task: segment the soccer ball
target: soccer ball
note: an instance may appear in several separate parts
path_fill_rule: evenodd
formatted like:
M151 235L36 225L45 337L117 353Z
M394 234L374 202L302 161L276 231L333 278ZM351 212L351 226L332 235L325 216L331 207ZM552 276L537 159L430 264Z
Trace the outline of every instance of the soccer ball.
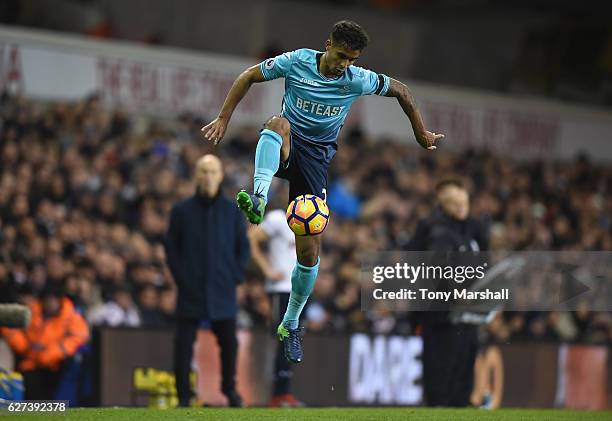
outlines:
M299 236L311 236L321 234L326 227L329 219L329 210L326 203L320 198L314 195L307 194L299 196L292 201L289 205L286 212L287 222L292 231Z

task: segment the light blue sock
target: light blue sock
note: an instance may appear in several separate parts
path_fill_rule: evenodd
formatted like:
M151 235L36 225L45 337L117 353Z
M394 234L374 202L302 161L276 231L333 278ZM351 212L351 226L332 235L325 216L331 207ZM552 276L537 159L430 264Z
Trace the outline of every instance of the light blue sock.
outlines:
M256 148L255 160L254 183L254 192L263 195L267 202L268 191L273 177L278 170L280 163L280 153L283 140L281 135L269 129L265 129L261 131L261 135Z
M292 285L289 301L282 323L286 328L295 329L299 326L299 317L313 289L318 273L320 258L318 258L316 265L311 267L305 266L297 262L292 273L291 281Z

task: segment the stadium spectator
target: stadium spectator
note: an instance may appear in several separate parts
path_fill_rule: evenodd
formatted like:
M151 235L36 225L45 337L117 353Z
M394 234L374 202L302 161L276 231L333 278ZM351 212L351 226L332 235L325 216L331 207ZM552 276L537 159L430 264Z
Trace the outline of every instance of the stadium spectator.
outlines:
M101 299L99 291L96 285L94 285L93 281L75 271L66 276L64 283L66 295L72 302L76 309L82 316L86 317L93 308L101 303Z
M177 316L175 339L174 367L179 406L190 405L191 393L189 385L189 376L196 333L200 324L210 328L217 338L221 350L222 384L221 388L231 407L241 407L243 403L235 388L236 361L237 357L236 316L238 309L236 298L236 286L244 281L246 266L249 259L249 249L245 220L233 201L223 196L221 189L223 171L220 159L211 154L202 156L197 162L195 175L196 191L192 197L178 203L172 208L166 242L167 261L178 289Z
M260 278L247 276L246 282L240 285L237 291L237 301L240 308L237 324L239 328L246 328L250 329L254 327L263 326L267 326L272 318L271 309L271 304Z
M139 311L133 300L130 288L125 285L117 285L110 294L110 300L93 308L90 313L88 318L91 324L98 326L123 327L138 327L142 324Z
M1 328L2 334L18 358L18 368L24 374L25 398L29 400L46 400L55 399L57 387L62 379L65 370L70 360L87 341L89 336L89 331L86 321L76 312L72 303L57 286L48 286L41 293L38 300L31 304L32 318L29 326L25 329L19 329Z
M161 311L159 307L160 295L156 287L150 284L146 284L138 291L138 305L143 327L157 328L169 326L167 325L165 316Z
M334 293L335 283L334 278L330 272L323 272L319 274L317 282L314 287L312 296L309 299L305 313L306 322L309 330L320 332L328 331L331 329L332 317L334 313Z

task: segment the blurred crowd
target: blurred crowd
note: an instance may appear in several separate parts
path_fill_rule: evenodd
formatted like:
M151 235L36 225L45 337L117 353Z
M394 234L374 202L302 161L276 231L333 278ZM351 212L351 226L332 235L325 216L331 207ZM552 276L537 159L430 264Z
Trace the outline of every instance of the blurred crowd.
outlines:
M193 194L192 172L197 158L213 149L200 137L201 117L185 115L173 119L157 120L105 108L97 96L71 103L43 103L4 94L0 99L0 301L30 302L49 284L61 289L91 326L173 327L176 291L165 261L163 245L170 207L177 201ZM360 306L360 259L363 252L404 248L420 218L427 216L434 206L433 187L438 177L454 173L466 179L471 193L473 215L486 219L491 227L491 250L612 250L612 167L596 165L583 155L570 162L537 161L520 162L483 151L456 151L443 147L434 153L383 138L375 141L355 127L345 129L339 142L340 148L331 168L328 201L333 213L324 237L319 277L304 316L309 330L324 332L412 333L410 317L380 310L362 312ZM612 314L584 309L568 313L530 312L500 313L486 329L488 340L506 342L529 340L574 341L596 343L612 341ZM216 150L225 165L224 194L232 196L241 188L251 188L257 127L241 127L230 133ZM241 327L267 327L271 319L271 308L261 275L253 264L239 292ZM284 207L288 200L285 181L273 181L270 207Z

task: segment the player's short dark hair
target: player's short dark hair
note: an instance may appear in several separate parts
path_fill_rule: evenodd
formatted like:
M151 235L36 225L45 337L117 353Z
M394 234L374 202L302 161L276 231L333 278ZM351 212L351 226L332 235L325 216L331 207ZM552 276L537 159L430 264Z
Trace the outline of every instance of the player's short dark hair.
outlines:
M367 45L369 41L369 37L363 28L358 24L349 20L343 20L334 24L330 36L333 43L338 43L349 49L357 51L362 51Z
M451 186L466 190L466 188L463 182L460 178L453 176L442 178L438 180L435 186L435 190L438 195L444 188Z

